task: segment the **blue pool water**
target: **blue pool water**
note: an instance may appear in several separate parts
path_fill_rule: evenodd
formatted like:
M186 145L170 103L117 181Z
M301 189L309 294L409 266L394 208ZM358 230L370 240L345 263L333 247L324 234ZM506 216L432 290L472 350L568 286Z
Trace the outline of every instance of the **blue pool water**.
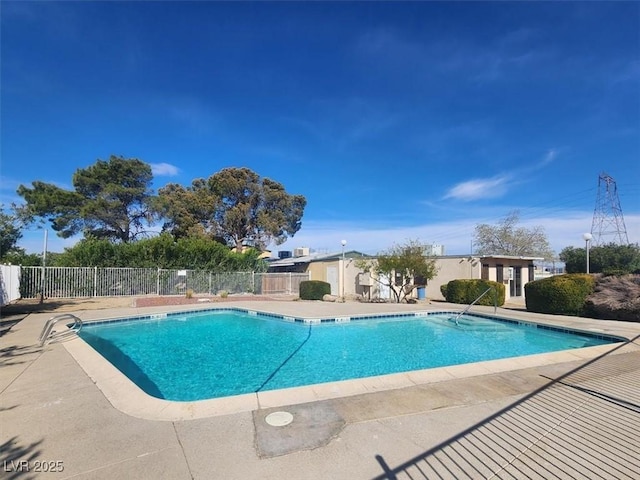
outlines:
M599 345L618 340L586 335L579 335L551 329L466 315L456 323L451 320L451 313L358 319L311 324L236 310L212 310L198 313L162 315L156 317L85 325L79 335L149 395L175 401L189 401L422 369Z

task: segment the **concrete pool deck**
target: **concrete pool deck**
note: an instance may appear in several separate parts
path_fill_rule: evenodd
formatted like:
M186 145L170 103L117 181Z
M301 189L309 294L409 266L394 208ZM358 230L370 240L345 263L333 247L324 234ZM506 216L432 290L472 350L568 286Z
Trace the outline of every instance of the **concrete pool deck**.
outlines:
M320 478L638 478L640 443L640 323L604 321L571 317L537 315L515 310L497 309L500 316L623 337L631 341L610 345L425 371L263 393L244 399L233 398L201 402L167 402L146 396L105 361L91 356L80 339L38 348L36 341L45 321L58 312L31 314L0 337L0 429L2 478L165 478L169 479ZM236 302L200 307L236 307L299 317L316 317L431 310L460 310L460 306L437 303L410 305L273 301ZM73 312L85 321L187 309L181 307L121 308ZM263 419L275 410L293 413L293 423L283 427L271 427ZM472 311L492 313L494 308L474 307ZM64 471L42 473L43 468L58 470Z

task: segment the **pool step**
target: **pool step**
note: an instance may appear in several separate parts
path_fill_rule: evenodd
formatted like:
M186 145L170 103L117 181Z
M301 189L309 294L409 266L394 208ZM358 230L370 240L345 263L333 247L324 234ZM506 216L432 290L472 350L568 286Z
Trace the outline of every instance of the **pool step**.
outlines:
M508 326L502 323L478 318L459 317L456 320L454 316L445 318L440 317L436 318L431 318L428 320L441 325L468 331L505 331L510 330Z

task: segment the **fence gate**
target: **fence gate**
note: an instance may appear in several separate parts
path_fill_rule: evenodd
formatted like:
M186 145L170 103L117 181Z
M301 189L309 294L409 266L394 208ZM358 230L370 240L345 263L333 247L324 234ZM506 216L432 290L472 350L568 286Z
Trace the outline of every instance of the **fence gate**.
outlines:
M309 279L309 273L266 273L264 274L256 274L256 287L259 282L259 293L264 294L299 294L299 287L301 282ZM257 288L255 293L258 293Z

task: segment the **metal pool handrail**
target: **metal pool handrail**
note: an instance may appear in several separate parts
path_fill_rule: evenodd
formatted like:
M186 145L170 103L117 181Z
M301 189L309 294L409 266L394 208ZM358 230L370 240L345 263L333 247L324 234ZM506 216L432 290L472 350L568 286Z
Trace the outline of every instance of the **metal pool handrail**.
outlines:
M60 341L77 333L82 329L83 323L81 319L72 314L66 313L51 318L46 322L42 331L39 337L39 343L41 347L46 343L50 343ZM53 327L60 321L65 319L73 319L73 324L66 330L59 332L53 331Z
M467 313L472 306L476 303L485 295L492 290L496 293L494 296L494 313L498 312L497 311L497 292L494 287L490 287L480 295L470 304L466 308L460 312L454 317L450 318L455 321L456 325L459 325L458 320L463 314Z

